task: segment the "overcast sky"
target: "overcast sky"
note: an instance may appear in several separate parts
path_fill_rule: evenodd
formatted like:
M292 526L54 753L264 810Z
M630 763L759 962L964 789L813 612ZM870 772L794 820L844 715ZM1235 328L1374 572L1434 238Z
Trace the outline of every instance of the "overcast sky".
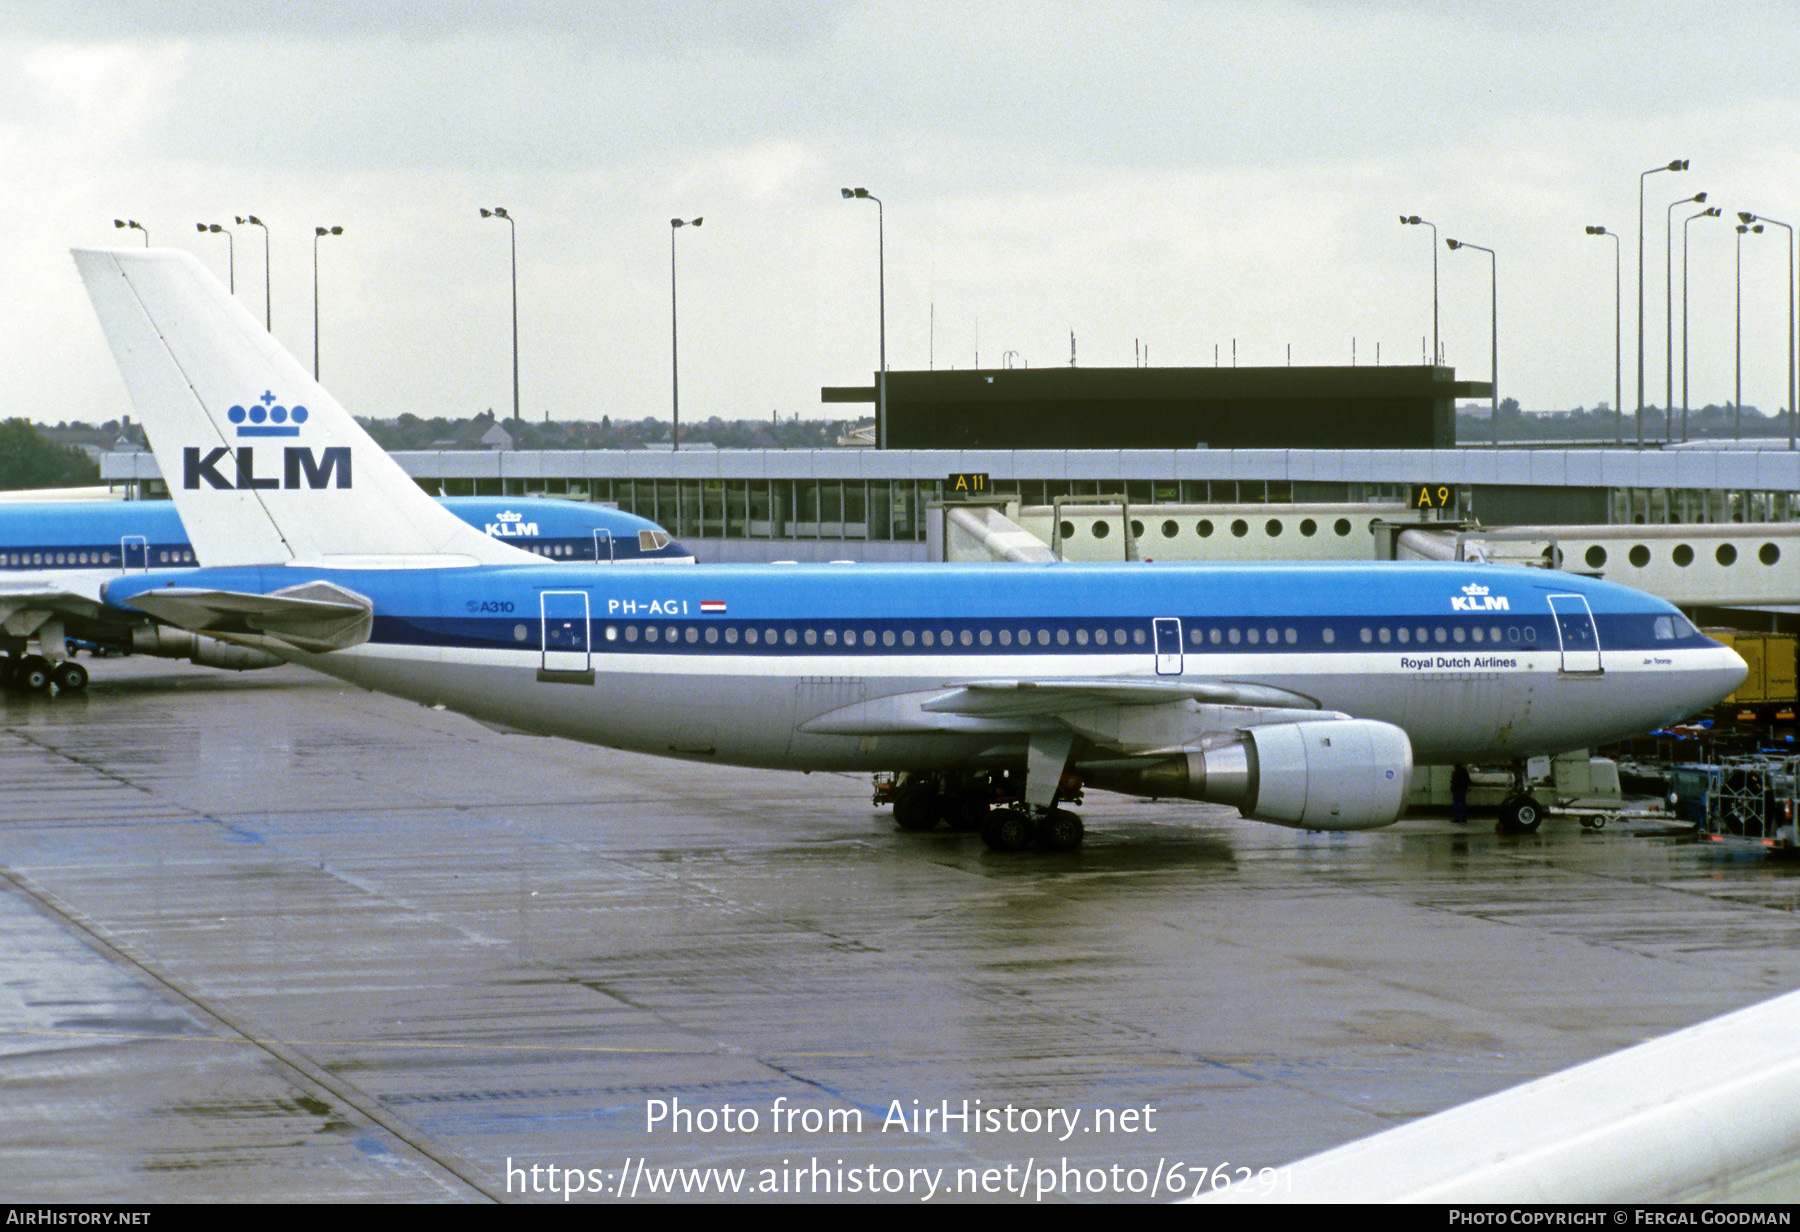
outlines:
M274 333L305 363L311 360L313 227L345 228L319 244L323 381L355 414L463 415L511 408L507 227L477 210L502 205L517 219L523 411L531 418L669 415L671 217L706 219L678 240L682 418L824 415L820 385L866 383L877 362L877 207L840 198L840 186L866 186L885 202L888 359L893 369L1063 365L1102 366L1213 364L1311 364L1422 362L1432 327L1431 233L1398 223L1403 212L1498 253L1500 392L1536 410L1613 400L1613 244L1582 229L1600 223L1624 236L1625 405L1635 406L1638 174L1682 157L1693 169L1646 179L1646 400L1664 402L1664 229L1671 202L1706 190L1711 202L1800 224L1800 5L1751 1L1701 12L1689 4L1320 0L1310 3L732 0L578 3L407 0L232 6L160 0L0 3L0 415L102 420L130 409L66 250L143 241L112 222L132 218L227 276L226 241L194 227L254 213L271 229ZM1734 232L1726 219L1691 225L1692 404L1733 396ZM1744 401L1770 409L1786 403L1786 231L1743 240ZM1489 261L1437 246L1445 359L1472 380L1489 373ZM263 232L236 227L237 293L254 315L263 313ZM1692 205L1676 208L1676 348L1680 345L1680 235Z

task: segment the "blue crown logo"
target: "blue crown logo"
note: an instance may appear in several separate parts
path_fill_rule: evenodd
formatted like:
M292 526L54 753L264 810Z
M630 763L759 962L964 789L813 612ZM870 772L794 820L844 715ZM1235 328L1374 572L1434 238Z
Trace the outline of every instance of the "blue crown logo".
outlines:
M236 427L236 435L240 437L295 437L299 435L299 426L307 420L309 411L303 406L288 407L276 404L275 394L266 392L250 406L232 405L226 415Z

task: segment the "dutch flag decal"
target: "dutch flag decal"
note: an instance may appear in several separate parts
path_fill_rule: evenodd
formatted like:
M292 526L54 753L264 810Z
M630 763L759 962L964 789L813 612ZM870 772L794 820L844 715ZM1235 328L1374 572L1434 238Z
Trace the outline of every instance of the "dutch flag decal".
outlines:
M722 600L705 600L700 603L700 610L702 614L724 614L727 610L727 603Z

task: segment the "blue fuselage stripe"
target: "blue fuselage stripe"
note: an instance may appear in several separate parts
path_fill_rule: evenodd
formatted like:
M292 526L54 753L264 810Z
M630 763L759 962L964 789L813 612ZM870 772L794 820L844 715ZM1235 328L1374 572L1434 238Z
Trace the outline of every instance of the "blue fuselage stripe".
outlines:
M404 646L519 650L551 643L598 653L791 656L1064 654L1265 655L1373 653L1462 658L1578 645L1581 631L1551 612L1550 596L1580 596L1578 620L1605 651L1712 645L1662 601L1600 581L1539 570L1403 564L1293 567L1153 566L844 566L832 567L716 566L625 576L573 566L379 572L284 569L201 570L172 583L262 594L318 577L370 598L376 614L371 641ZM153 577L108 591L117 600L157 582ZM1160 647L1155 622L1174 619L1180 630L1166 624Z

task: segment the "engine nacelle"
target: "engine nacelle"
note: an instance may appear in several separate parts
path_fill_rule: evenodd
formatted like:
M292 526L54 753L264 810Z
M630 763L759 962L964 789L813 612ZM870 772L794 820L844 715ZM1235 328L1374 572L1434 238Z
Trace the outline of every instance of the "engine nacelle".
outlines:
M198 665L241 671L282 665L287 661L265 650L237 645L183 630L165 626L138 626L131 630L130 651L134 653L176 659L186 659Z
M1369 829L1393 823L1404 809L1410 788L1412 753L1408 737L1399 727L1373 720L1333 719L1244 728L1235 741L1201 752L1188 753L1143 767L1094 766L1081 768L1085 780L1100 788L1153 797L1181 797L1237 806L1245 817L1308 829L1328 830Z

